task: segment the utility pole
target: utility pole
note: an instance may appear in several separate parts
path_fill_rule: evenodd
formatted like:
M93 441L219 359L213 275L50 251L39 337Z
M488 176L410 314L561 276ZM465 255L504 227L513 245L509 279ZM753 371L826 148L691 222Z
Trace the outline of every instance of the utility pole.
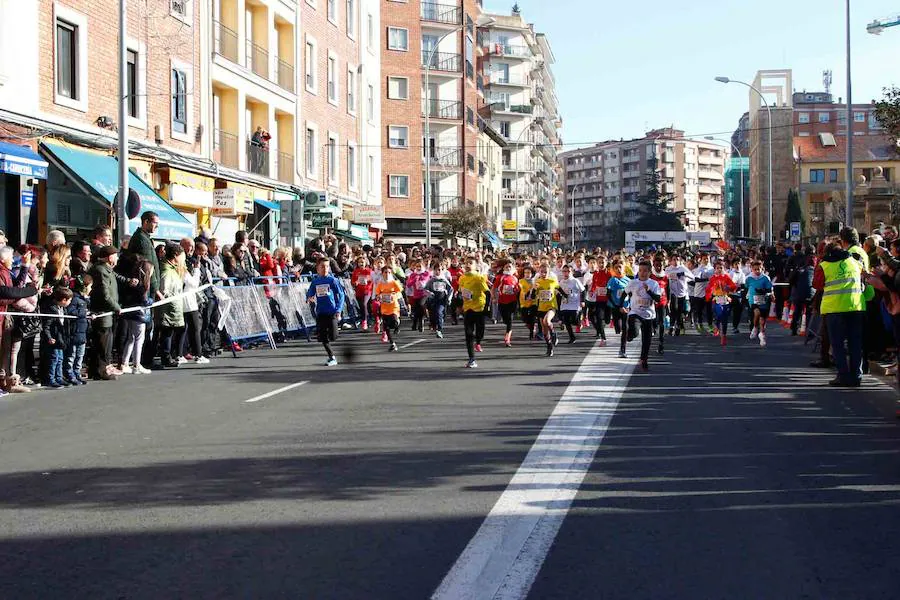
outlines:
M125 207L129 196L128 138L128 110L127 53L127 0L119 0L119 94L118 117L118 155L119 165L118 196L115 208L116 222L116 229L118 237L118 243L121 244L127 234L127 220Z
M853 227L853 191L854 187L853 168L853 157L852 153L853 141L852 96L851 73L851 40L850 17L850 0L846 0L845 4L846 8L846 85L847 89L846 120L847 151L846 156L846 225Z

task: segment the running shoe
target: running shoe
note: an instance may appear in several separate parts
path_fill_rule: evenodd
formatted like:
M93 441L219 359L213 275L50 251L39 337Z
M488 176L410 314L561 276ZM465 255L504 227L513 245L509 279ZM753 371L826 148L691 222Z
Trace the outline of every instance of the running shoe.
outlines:
M727 345L727 337L726 335L722 335L721 338L721 346L724 347Z
M336 366L338 363L335 357L331 357L325 362L325 366L330 367L332 366Z
M195 364L209 364L210 362L208 358L203 356L199 356L194 360Z
M619 353L619 358L627 358L627 355L625 351L621 351L621 349Z
M480 343L476 343L474 347L475 352L481 353L483 351Z
M549 345L547 349L546 356L549 357L553 357L554 355L554 347L551 345Z
M750 340L753 340L758 338L759 334L758 328L754 327L751 331L750 336Z
M369 329L368 322L366 321L364 321L361 326L362 331L366 331Z
M382 332L381 341L383 343L387 343L388 341L388 335L386 331L384 332Z
M442 331L438 330L435 334L438 339L443 339L443 335Z
M740 335L740 330L736 325L733 329L733 333L736 335Z
M238 353L243 351L243 349L237 342L233 342L231 348L233 352L238 352Z
M389 347L389 351L392 352L397 352L398 350L397 344L395 343L391 343L391 344Z
M767 343L766 340L766 336L764 333L760 332L758 336L760 345L761 347L765 347Z
M581 333L582 331L582 327L583 326L579 325L577 326L576 327L576 333Z
M559 340L558 335L554 331L551 335L552 344L553 346L557 346L559 342Z
M141 374L143 375L150 374L153 372L150 370L140 365L135 367L134 368L133 373L136 374Z
M643 371L648 371L649 369L649 365L648 360L644 359L640 361L640 365Z
M134 372L131 366L127 365L123 365L119 370L120 370L122 374L133 374Z
M573 344L575 343L577 338L574 336L570 336L568 343L569 344Z
M664 353L664 347L662 346L661 345L658 349L658 353L659 355L663 355Z
M719 337L720 336L720 332L718 328L714 328L711 335L715 337Z
M607 345L607 340L605 339L601 339L599 343L599 346L602 347L606 347Z
M466 367L471 369L473 368L477 368L478 365L476 359L472 359L467 362Z

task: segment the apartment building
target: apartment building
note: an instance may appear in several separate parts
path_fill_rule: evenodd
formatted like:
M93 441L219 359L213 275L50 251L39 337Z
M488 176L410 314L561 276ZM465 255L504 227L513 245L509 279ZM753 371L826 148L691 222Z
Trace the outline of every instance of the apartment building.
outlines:
M479 176L476 157L480 132L478 114L484 100L479 74L480 48L477 43L483 18L479 0L446 0L442 3L416 0L381 0L381 18L384 37L382 48L382 131L387 141L383 148L382 189L388 226L387 235L396 241L408 243L425 240L426 196L429 200L433 222L432 237L439 240L441 216L454 208L477 204ZM430 184L426 193L426 178Z
M504 220L515 222L515 229L504 233L505 239L521 243L548 242L559 209L560 181L557 169L557 148L561 142L559 130L562 126L552 67L555 61L549 39L524 20L520 12L515 7L510 15L489 14L491 22L482 38L487 114L493 128L506 140L508 147L503 153L503 180Z
M793 117L793 136L798 137L814 137L820 133L829 133L833 135L845 136L847 132L847 106L839 97L835 103L833 96L830 92L811 92L804 91L792 93ZM853 104L851 108L852 118L851 130L854 136L879 136L884 134L884 129L875 116L875 107L870 104Z
M477 205L483 207L492 232L503 232L503 190L502 185L503 177L502 154L507 145L506 140L483 121L483 129L478 138L477 148L478 176ZM499 236L491 235L491 245L501 245Z
M647 174L654 168L659 174L662 194L671 196L671 210L684 213L684 224L687 231L707 231L713 239L724 238L725 207L723 197L725 166L729 151L725 146L713 142L684 139L684 131L669 128L650 131L641 139L605 142L591 147L560 153L560 159L565 183L564 212L564 238L571 243L571 233L574 221L575 245L579 247L605 246L616 247L623 243L623 232L640 218L640 198L648 193Z

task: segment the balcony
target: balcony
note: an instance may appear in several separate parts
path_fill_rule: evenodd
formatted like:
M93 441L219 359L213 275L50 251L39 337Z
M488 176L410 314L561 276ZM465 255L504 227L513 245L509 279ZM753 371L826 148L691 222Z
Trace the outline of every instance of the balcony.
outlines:
M269 149L261 145L248 140L246 145L247 149L247 171L259 175L269 177Z
M459 101L432 99L427 100L423 100L422 107L422 113L424 117L427 114L430 118L453 120L458 120L462 119L462 103Z
M239 169L238 139L237 135L217 128L214 133L214 146L213 151L214 159L220 164L226 167L235 169Z
M430 161L425 154L422 158L423 165L429 165L433 167L452 169L457 169L462 167L462 151L458 148L431 148L430 153Z
M279 58L277 66L278 85L289 92L294 92L294 70L293 65L287 63L280 59Z
M213 21L214 35L214 52L233 62L237 63L238 59L238 34L218 21Z
M279 151L277 154L277 176L278 180L287 183L294 183L294 155Z
M427 2L422 2L420 12L420 20L425 21L450 25L462 25L462 12L461 7L457 6Z
M488 44L485 49L485 53L503 57L529 58L533 55L527 45L516 45L495 43L493 44Z
M269 78L268 51L264 48L256 44L251 40L247 40L246 45L245 66L256 74L267 79Z
M446 213L454 209L462 207L462 196L450 196L440 195L431 197L432 209L434 212L441 213Z
M491 76L487 84L493 86L500 85L509 86L526 87L530 87L530 81L528 77L516 74L504 75L497 73Z
M461 72L461 55L456 53L434 52L427 50L422 50L422 66L434 71L450 72L457 73Z
M482 75L478 75L476 79L476 83L478 91L484 95L485 89L484 77Z

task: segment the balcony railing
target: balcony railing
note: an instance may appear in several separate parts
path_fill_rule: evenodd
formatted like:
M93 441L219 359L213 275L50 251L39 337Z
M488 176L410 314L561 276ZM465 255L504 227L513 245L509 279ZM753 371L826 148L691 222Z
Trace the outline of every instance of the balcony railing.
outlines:
M462 12L461 7L452 5L443 4L428 2L422 2L420 13L421 20L454 25L458 25L462 24Z
M250 140L248 140L246 145L247 149L247 171L259 175L269 177L269 149L261 145Z
M492 53L502 56L527 58L531 56L531 53L528 47L524 45L494 44L492 48Z
M423 117L426 113L431 118L460 120L462 117L462 103L459 101L432 99L427 100L423 100L422 109Z
M427 50L422 50L422 66L430 68L432 70L448 72L460 72L461 68L461 55L456 53L434 52Z
M432 210L438 213L446 213L462 206L462 200L461 196L448 196L440 195L440 196L431 196L432 206Z
M458 148L431 148L428 153L430 157L423 155L423 164L429 164L433 167L454 168L460 168L462 165L462 151Z
M283 152L278 152L277 157L277 177L279 181L290 183L294 182L294 155Z
M268 51L264 48L256 44L251 40L247 40L246 47L245 66L256 74L260 76L268 79L269 75L268 55Z
M214 52L235 63L238 61L238 34L218 21L214 21Z
M294 69L292 65L280 59L279 58L277 65L277 71L278 85L287 91L294 92L295 88L294 77Z
M490 78L488 85L507 85L526 86L530 85L528 78L521 75L504 75L499 73L495 73Z
M223 166L236 169L239 168L238 141L237 135L217 128L214 133L214 159Z

